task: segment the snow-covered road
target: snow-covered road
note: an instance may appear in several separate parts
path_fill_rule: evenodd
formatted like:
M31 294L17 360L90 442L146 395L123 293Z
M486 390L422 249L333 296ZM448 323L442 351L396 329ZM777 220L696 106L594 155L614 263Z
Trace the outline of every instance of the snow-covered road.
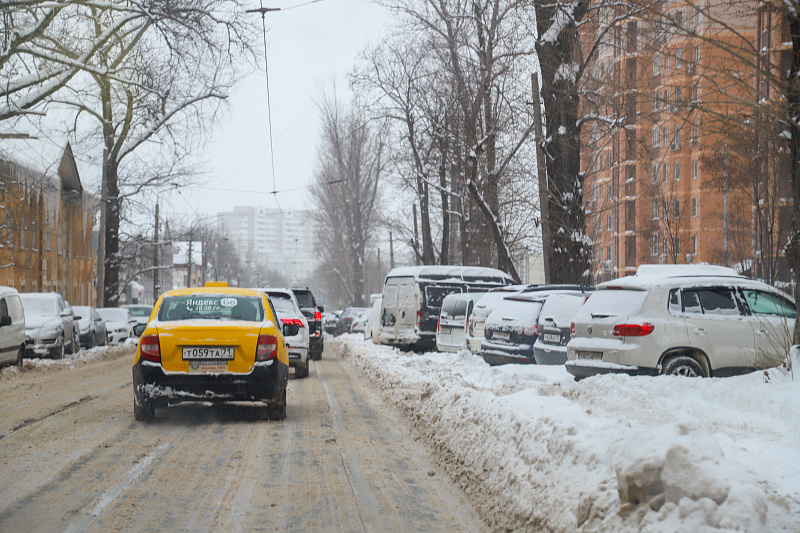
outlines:
M494 528L510 530L611 532L800 531L800 378L778 369L732 378L716 379L610 376L595 377L576 383L562 367L512 365L492 368L468 352L413 354L366 342L355 334L327 340L381 388L384 397L402 409L437 452L440 461L476 504L480 513Z

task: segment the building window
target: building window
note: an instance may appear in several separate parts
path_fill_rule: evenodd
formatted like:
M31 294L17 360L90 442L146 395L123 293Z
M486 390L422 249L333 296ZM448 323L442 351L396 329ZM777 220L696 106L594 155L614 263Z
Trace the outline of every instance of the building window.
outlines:
M662 241L663 246L662 251L663 255L668 255L669 253L669 242L668 238L664 237Z
M664 89L663 94L663 98L665 105L665 106L669 105L670 99L670 90L668 89Z
M680 125L674 125L674 129L673 144L677 146L680 142L680 129L681 129Z
M675 87L675 105L680 105L681 101L681 87Z
M609 213L609 215L607 215L607 230L609 230L609 232L612 228L612 217Z
M656 90L655 92L654 90L653 103L653 112L658 112L660 108L660 90Z
M609 245L606 249L606 259L607 261L611 261L612 249L613 248Z
M699 102L700 100L700 87L699 82L697 82L693 84L692 91L692 101L695 102Z
M680 181L680 162L676 160L673 167L674 171L674 175L673 176L675 182Z
M652 181L653 185L658 183L659 175L659 164L658 162L654 162L653 164L652 162Z
M655 256L658 255L659 251L659 239L660 239L658 234L654 234L651 239L651 256Z
M676 51L675 66L676 70L682 66L682 49L681 51L680 49Z
M696 236L692 236L692 254L695 255L697 254L697 238Z
M657 126L653 128L652 133L652 147L656 149L659 145L659 127Z
M677 235L676 235L674 238L674 246L673 251L676 256L680 251L679 238Z
M659 219L659 203L657 199L653 199L655 200L652 200L652 219L655 220Z
M598 194L599 200L601 200L602 202L603 196L603 186L604 185L600 184L599 189L599 196Z
M681 28L683 24L683 13L680 9L675 14L675 23L678 28Z
M700 58L700 46L696 46L694 52L694 62L695 64L699 64Z
M664 70L667 71L670 69L671 58L667 52L664 57Z
M656 53L655 55L654 53L653 66L653 75L655 76L660 75L661 71L661 57L660 53Z
M675 219L679 218L680 210L680 203L679 199L675 199L673 209L674 207L674 212L673 214Z
M612 185L610 182L607 186L607 198L611 199L612 197Z
M27 234L26 219L24 214L21 215L20 230L20 249L25 249L26 247Z
M692 198L692 217L697 217L697 198Z
M669 126L665 125L662 130L662 136L664 144L666 147L669 143Z
M693 180L697 180L698 176L698 162L699 161L695 160L692 163L692 178Z
M664 163L666 164L659 165L661 166L662 174L662 181L667 183L668 179L668 164Z
M692 143L696 146L699 140L699 125L698 123L694 123L692 129L692 140L691 138Z

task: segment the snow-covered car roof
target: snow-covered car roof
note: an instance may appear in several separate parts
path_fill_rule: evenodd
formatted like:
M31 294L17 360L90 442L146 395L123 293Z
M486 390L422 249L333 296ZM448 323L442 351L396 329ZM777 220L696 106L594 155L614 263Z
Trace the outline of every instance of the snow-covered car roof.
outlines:
M691 278L691 283L719 283L721 278L736 281L748 281L749 279L737 273L734 269L716 265L701 264L693 265L640 265L635 275L614 279L598 284L597 289L607 289L611 287L616 287L628 289L647 289L654 286L661 286L674 285L678 282Z
M428 265L424 266L418 266L398 267L391 270L387 276L387 279L393 277L414 277L416 281L422 281L426 280L437 281L450 280L472 282L492 282L505 284L509 284L513 283L513 279L507 274L497 269L486 267L460 266L436 265Z
M458 300L471 301L478 301L484 297L488 293L484 292L471 292L467 293L453 293L449 294L444 298L443 303L447 301Z

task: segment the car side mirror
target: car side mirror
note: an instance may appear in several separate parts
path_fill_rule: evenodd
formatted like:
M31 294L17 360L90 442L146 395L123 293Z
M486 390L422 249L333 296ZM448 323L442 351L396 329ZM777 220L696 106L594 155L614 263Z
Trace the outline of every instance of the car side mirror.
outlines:
M74 315L72 309L64 309L60 314L60 316L65 317L69 317Z
M318 306L319 312L322 313L324 312L324 307L322 306Z
M82 319L82 317L80 316L73 316L73 320L74 320L78 321Z
M298 334L299 328L297 325L284 323L283 326L283 335L286 336L294 336Z
M0 317L0 327L10 326L12 323L11 317L9 316L2 316L4 317Z
M139 336L141 336L144 331L146 327L146 324L137 324L133 329L134 334L138 337Z

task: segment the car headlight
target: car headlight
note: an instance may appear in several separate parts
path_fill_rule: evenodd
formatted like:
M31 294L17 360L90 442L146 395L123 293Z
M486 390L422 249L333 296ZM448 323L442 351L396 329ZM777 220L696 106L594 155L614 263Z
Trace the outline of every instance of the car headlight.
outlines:
M59 327L48 326L44 326L40 328L39 333L40 337L50 339L54 339L62 335L62 329Z

